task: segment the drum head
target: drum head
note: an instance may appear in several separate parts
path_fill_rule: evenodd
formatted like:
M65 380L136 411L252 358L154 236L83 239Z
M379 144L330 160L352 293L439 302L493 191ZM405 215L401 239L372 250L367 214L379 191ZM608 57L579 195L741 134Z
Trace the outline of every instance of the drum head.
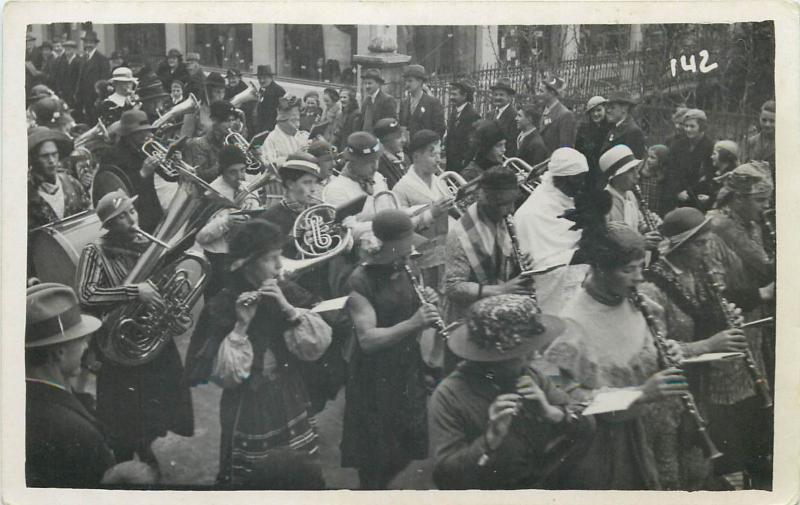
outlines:
M133 186L128 177L119 167L110 166L104 167L95 174L91 189L91 196L94 207L104 195L122 188L130 196L133 191Z
M29 238L29 248L28 252L33 265L36 277L43 282L55 282L75 287L75 275L79 259L84 246L95 240L101 233L101 228L99 220L95 213L81 215L74 219L68 219L49 227L33 232Z

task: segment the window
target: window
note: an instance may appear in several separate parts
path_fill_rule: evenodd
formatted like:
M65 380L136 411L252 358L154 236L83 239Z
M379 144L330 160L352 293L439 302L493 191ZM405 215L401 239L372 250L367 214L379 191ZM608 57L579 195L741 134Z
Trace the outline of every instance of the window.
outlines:
M351 61L357 45L356 38L357 34L356 25L290 25L278 25L278 66L276 70L279 75L296 78L340 84L353 84L355 72Z
M186 26L187 32L187 43L186 52L199 52L201 65L225 69L232 68L249 72L253 71L252 64L252 24L231 24L223 25L191 24Z
M115 32L116 51L129 65L135 62L143 64L149 64L155 69L159 62L164 59L166 51L165 44L165 24L117 24Z

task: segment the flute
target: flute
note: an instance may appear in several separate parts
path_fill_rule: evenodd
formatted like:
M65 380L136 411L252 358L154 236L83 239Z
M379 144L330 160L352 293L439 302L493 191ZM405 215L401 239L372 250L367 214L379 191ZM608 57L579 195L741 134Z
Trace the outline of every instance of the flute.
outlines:
M660 358L665 367L676 368L680 368L680 363L670 356L666 339L658 329L655 318L647 308L641 295L635 288L631 288L631 300L636 307L642 314L652 335ZM707 430L707 423L698 408L692 392L688 391L680 397L687 411L692 417L696 427L697 432L703 444L706 456L711 459L717 459L723 455L716 447L710 437Z

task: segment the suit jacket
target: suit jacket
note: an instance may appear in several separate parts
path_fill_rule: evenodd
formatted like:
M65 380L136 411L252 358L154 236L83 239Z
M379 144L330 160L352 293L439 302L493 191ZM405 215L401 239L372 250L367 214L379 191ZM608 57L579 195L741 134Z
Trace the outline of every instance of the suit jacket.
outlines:
M482 118L475 110L471 102L467 104L459 115L455 108L451 109L448 117L447 132L445 141L446 167L448 171L453 171L460 172L474 156L470 138L475 128L475 123Z
M639 159L643 159L646 154L646 139L644 133L633 118L629 116L620 124L613 126L609 134L606 138L600 151L601 155L615 145L625 145L629 147L635 156Z
M445 130L444 110L440 101L427 93L423 93L414 111L410 110L411 102L410 98L403 99L401 103L399 117L399 122L401 126L405 126L408 130L409 136L413 136L419 130L426 129L434 131L443 137Z
M505 155L508 157L512 157L516 156L516 142L519 131L518 130L516 122L516 110L512 104L510 104L503 112L499 119L496 119L496 111L492 112L490 119L494 120L498 125L503 133L506 143L506 151Z
M70 63L66 54L62 54L56 61L54 65L52 79L54 90L59 96L70 104L74 104L74 96L80 71L81 57L75 56Z
M391 156L384 150L379 159L378 172L383 175L386 180L387 186L391 190L407 172L409 165L407 161L408 157L406 154L404 161L392 156Z
M551 152L544 142L538 131L534 130L523 138L522 141L517 143L517 156L532 166L534 166L544 161L550 156Z
M25 464L26 482L29 487L62 487L85 488L98 487L106 470L114 464L114 456L106 441L100 424L84 403L74 394L53 386L33 381L26 381L26 445Z
M97 50L89 59L82 59L79 71L79 75L76 87L76 102L81 105L92 107L97 98L95 90L95 83L100 80L110 78L111 74L109 59Z
M278 104L279 99L286 94L285 90L273 80L269 85L264 88L261 93L261 97L257 104L256 110L255 131L251 132L255 134L267 131L271 131L275 128Z
M561 147L574 147L576 134L576 121L573 112L561 103L557 102L552 106L550 110L542 114L540 122L540 133L543 141L551 152Z
M397 109L397 103L396 99L380 90L375 97L375 102L372 107L372 115L371 122L365 113L368 105L367 101L369 97L365 97L362 102L361 109L361 130L365 131L372 132L374 123L381 119L390 117L393 118L398 118Z

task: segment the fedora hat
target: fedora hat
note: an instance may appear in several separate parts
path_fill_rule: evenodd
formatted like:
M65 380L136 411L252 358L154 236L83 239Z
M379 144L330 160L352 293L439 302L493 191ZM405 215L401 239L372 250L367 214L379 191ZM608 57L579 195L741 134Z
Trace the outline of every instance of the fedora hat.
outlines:
M411 77L416 78L423 81L427 81L429 77L426 72L424 66L416 64L412 64L407 66L404 71L402 75L403 78Z
M81 40L99 42L99 39L96 32L92 30L88 30L81 38Z
M516 95L516 92L512 86L510 79L506 78L499 78L490 88L491 91L498 90L502 90L512 95Z
M620 103L627 104L634 107L637 103L633 98L631 94L625 91L615 91L610 94L607 100L608 103Z
M106 194L99 200L95 212L104 227L110 220L124 212L134 205L135 202L138 198L138 194L130 198L124 190L120 189Z
M51 129L43 126L38 126L28 131L28 148L29 156L33 158L36 149L44 142L48 141L52 141L56 144L60 157L68 156L73 147L73 142L67 135L60 131Z
M673 210L666 214L660 228L662 234L664 239L659 245L658 250L661 255L667 255L678 248L681 245L699 233L702 229L707 228L711 218L704 215L700 210L690 207L682 207Z
M133 77L133 73L131 69L126 67L118 67L113 71L111 79L112 82L131 82L136 83L138 80Z
M388 209L380 212L376 215L372 223L372 231L375 237L381 241L380 249L366 258L365 264L370 265L389 264L412 253L414 249L427 242L426 238L414 232L414 225L410 218L404 211L397 209Z
M371 79L381 84L381 85L385 83L380 71L375 68L367 68L362 75L362 81L366 79Z
M229 68L226 73L225 77L227 78L236 77L241 77L242 73L238 70L233 68Z
M474 83L468 79L464 78L465 79L459 79L455 81L450 82L450 85L459 89L464 93L468 95L474 93L476 87Z
M149 124L147 115L144 111L137 109L131 109L122 113L119 123L119 136L124 137L141 130L154 130L157 129Z
M606 177L609 180L630 170L639 166L642 160L637 159L629 147L625 145L614 145L599 158L599 167Z
M566 87L565 81L557 76L553 76L541 82L547 88L558 94L562 92Z
M63 42L62 46L66 48L67 47L75 48L77 47L77 43L73 40L67 40Z
M274 75L270 65L258 65L257 68L257 77L267 76L269 77L273 77Z
M498 362L524 356L533 351L542 351L554 341L565 330L565 323L558 317L539 313L535 302L529 296L521 295L505 294L485 298L473 304L469 310L466 322L452 331L447 343L453 353L464 360L480 362Z
M79 302L73 289L65 285L56 283L45 283L35 285L27 289L26 296L26 320L25 349L37 348L66 342L86 336L98 330L101 325L101 321L95 317L81 314Z

